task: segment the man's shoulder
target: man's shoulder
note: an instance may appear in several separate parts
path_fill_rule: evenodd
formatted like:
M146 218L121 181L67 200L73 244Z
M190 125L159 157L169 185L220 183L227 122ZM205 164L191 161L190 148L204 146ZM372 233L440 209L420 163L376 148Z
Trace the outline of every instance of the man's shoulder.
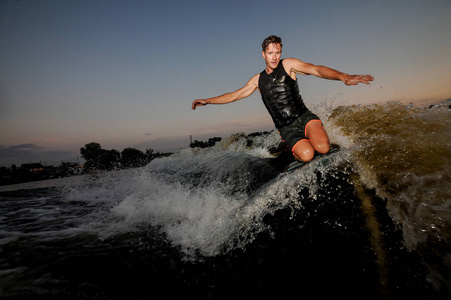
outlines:
M257 78L258 79L259 78L261 73L258 73L254 75L251 79L253 79Z
M296 79L296 73L303 73L298 71L302 71L302 67L305 63L304 64L301 60L294 58L286 58L282 61L283 65L283 66L287 74L289 74L295 81Z
M253 84L258 86L258 84L260 76L261 73L257 73L259 74L255 74L249 81L249 83Z
M300 62L300 60L295 58L284 58L282 61L283 66L285 67L290 66L298 62Z

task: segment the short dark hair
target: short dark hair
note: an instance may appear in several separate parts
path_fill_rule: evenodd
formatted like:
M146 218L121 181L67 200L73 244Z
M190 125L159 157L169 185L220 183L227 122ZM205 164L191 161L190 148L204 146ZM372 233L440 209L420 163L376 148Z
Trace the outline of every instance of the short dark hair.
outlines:
M283 46L281 38L277 36L273 35L271 35L264 40L262 44L262 51L266 51L267 47L271 44L280 44L281 49Z

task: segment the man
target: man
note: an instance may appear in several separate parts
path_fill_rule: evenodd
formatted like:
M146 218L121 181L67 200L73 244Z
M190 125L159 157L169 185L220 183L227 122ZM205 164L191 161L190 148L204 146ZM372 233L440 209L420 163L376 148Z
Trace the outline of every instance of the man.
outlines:
M307 75L314 75L320 78L335 80L340 80L347 85L367 84L375 79L370 75L349 75L324 66L310 64L293 58L286 58L281 61L282 47L282 42L279 37L272 35L265 39L262 44L262 55L266 64L265 70L251 78L245 86L233 92L216 97L195 100L192 104L192 109L209 104L227 104L248 97L258 89L261 93L262 99L278 130L284 142L288 144L293 153L294 157L298 160L306 162L314 157L315 151L321 154L327 153L330 149L330 144L328 136L318 116L309 111L305 105L299 91L296 74Z

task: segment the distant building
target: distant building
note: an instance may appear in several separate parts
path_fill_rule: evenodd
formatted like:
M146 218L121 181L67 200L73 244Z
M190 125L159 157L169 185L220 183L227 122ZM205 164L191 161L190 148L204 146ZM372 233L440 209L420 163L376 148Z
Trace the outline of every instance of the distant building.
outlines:
M42 172L46 169L45 168L41 163L30 163L28 164L22 164L20 168L21 170L26 171L31 173L35 173Z

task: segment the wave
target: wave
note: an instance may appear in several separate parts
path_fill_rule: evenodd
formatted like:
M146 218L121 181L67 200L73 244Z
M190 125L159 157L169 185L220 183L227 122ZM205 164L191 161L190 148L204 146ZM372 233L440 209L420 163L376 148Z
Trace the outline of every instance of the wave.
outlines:
M235 134L206 149L184 149L169 157L156 159L144 168L114 173L93 184L71 188L66 195L66 201L103 202L102 217L86 225L88 230L96 232L104 239L131 232L158 231L189 257L212 257L247 248L264 233L271 237L275 225L267 220L281 211L288 211L288 219L294 218L299 227L307 226L310 216L317 213L318 207L312 211L312 205L328 206L329 202L357 206L367 217L367 226L373 237L373 250L377 255L381 274L383 274L385 255L383 241L387 234L374 213L374 200L365 200L371 190L380 200L391 220L402 233L402 242L409 251L419 251L429 270L429 280L441 286L449 286L451 259L451 218L450 135L451 121L449 108L445 105L429 109L394 103L376 105L339 107L324 109L319 113L332 142L340 147L340 151L328 155L326 160L315 160L291 174L280 172L292 157L280 148L280 137L276 131L257 135ZM350 225L346 211L342 210L327 214L321 219L321 223L339 229ZM359 204L349 200L354 194L361 198ZM307 213L301 220L295 218L297 214Z
M398 103L390 103L385 105L342 107L335 110L330 117L343 133L351 138L356 145L355 154L355 160L362 179L368 187L376 189L378 194L388 201L389 211L393 219L402 224L406 244L412 248L421 242L431 239L438 240L444 238L451 241L450 219L451 190L447 187L451 186L451 158L449 154L451 149L451 119L449 109L437 109L433 110L402 105Z

